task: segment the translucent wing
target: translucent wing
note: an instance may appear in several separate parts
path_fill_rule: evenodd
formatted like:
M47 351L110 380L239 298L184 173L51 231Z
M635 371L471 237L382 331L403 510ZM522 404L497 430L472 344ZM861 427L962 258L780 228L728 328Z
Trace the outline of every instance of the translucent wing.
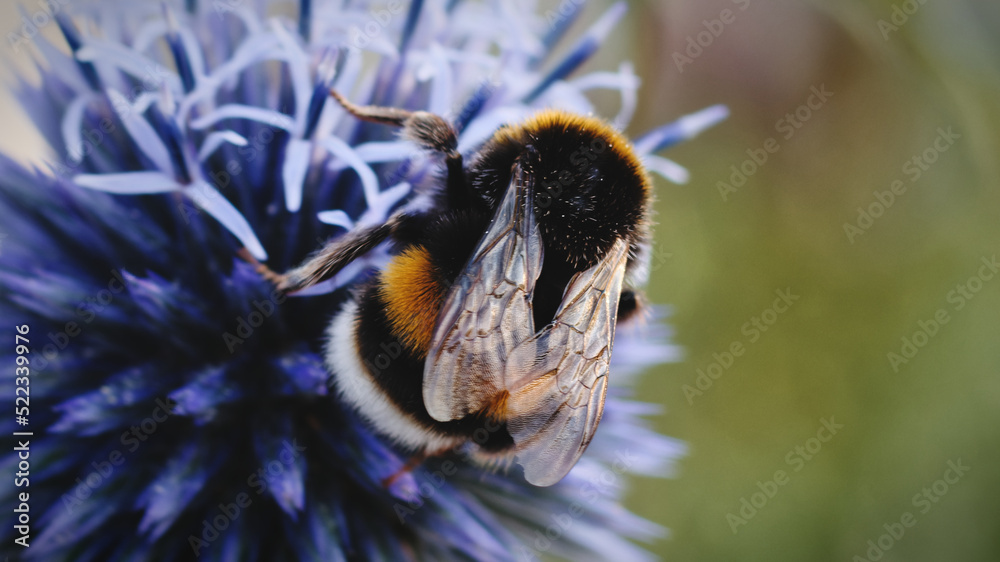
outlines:
M547 486L558 482L575 464L590 442L602 415L618 307L628 251L627 243L619 238L604 258L595 266L574 276L567 289L554 321L537 334L518 345L509 356L505 365L504 382L510 394L507 404L507 428L514 440L519 463L523 466L526 479L534 485Z
M503 367L510 352L534 333L531 303L533 288L541 270L543 251L540 234L533 213L533 176L519 164L514 164L511 181L487 232L480 241L471 259L450 290L438 317L424 371L423 396L425 407L430 416L440 422L458 419L487 407L494 396L505 389Z

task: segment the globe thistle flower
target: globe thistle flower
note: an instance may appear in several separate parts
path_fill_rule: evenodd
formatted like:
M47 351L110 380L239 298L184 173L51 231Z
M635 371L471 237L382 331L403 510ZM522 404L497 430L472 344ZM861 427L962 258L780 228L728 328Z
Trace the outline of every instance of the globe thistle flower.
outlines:
M18 505L21 492L30 495L24 528L4 527L4 545L29 560L154 560L535 559L546 555L574 559L647 559L649 554L632 543L662 536L665 530L620 506L626 474L664 475L685 447L650 430L645 417L657 408L628 398L632 380L644 367L677 356L659 319L644 328L620 326L604 420L585 456L562 482L546 489L529 486L515 469L484 470L455 455L429 459L385 488L382 481L403 469L409 457L338 403L320 354L324 329L346 289L386 262L386 250L380 247L304 295L285 297L239 255L247 253L278 271L286 271L327 240L354 228L381 223L396 209L423 205L440 163L381 127L359 122L327 99L332 86L357 102L426 110L448 117L460 132L459 151L469 156L496 128L548 105L591 114L588 89L613 89L621 94L621 108L611 123L623 130L633 114L638 80L627 62L614 71L574 76L574 71L603 42L625 10L620 2L595 21L560 61L549 56L581 10L578 2L563 2L558 11L540 15L509 4L455 1L299 3L189 0L183 3L79 2L54 15L65 45L34 39L42 83L19 83L19 99L56 155L41 169L27 169L0 154L0 316L30 341L28 381L3 378L5 396L30 385L30 413L0 420L7 433L27 432L29 481L0 491L2 505ZM685 170L653 152L693 136L726 114L715 106L652 131L635 142L650 171L684 182ZM3 474L15 474L25 456L8 450L1 461ZM13 345L1 349L3 365L15 364Z

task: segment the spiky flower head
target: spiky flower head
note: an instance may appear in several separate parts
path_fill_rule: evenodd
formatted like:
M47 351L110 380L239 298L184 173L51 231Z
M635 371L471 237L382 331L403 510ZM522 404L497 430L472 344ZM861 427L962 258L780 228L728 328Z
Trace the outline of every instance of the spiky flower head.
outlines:
M245 251L279 272L293 266L328 239L354 228L383 222L391 211L423 204L441 163L379 126L360 123L328 99L332 86L359 103L427 110L448 117L460 132L460 151L468 157L497 127L549 106L590 114L589 89L611 89L621 93L621 108L611 123L622 130L634 112L638 82L630 66L578 76L573 72L606 38L625 9L616 3L575 40L561 61L548 56L575 19L582 2L565 2L547 15L507 2L422 1L293 3L240 0L188 0L182 4L113 1L61 3L48 13L62 40L12 35L13 48L34 50L42 82L18 84L21 103L53 150L43 166L29 170L0 155L0 312L9 341L0 350L0 364L13 366L19 353L29 359L26 378L2 377L3 396L27 387L31 401L23 415L0 417L0 428L27 443L30 478L0 490L0 505L18 505L19 494L30 494L24 528L2 529L4 549L30 560L156 560L535 559L544 555L578 559L642 559L649 556L628 539L651 540L665 531L620 506L626 472L662 476L684 447L651 431L642 417L656 408L628 400L632 378L643 366L673 358L664 327L620 328L604 420L586 455L562 482L549 488L532 488L515 469L490 471L466 463L460 454L431 459L385 488L381 482L404 466L409 456L373 431L338 401L320 355L324 329L346 289L384 263L387 251L380 247L305 296L282 296L239 255ZM652 153L693 135L726 113L716 106L652 131L635 143L648 168L681 182L684 169ZM8 448L0 468L9 477L25 458ZM26 352L10 344L17 334L29 341Z

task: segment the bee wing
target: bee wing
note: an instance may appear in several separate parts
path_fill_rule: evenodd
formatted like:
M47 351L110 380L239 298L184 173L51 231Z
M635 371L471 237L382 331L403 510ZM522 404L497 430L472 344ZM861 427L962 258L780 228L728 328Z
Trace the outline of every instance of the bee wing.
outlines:
M513 168L511 181L488 230L480 241L471 259L450 290L437 320L424 370L423 395L425 407L430 416L440 422L458 419L487 407L495 396L504 389L504 365L510 352L534 333L531 299L535 283L541 271L543 247L533 208L534 176L518 163Z
M507 405L507 428L514 440L516 453L530 483L540 486L554 485L572 468L589 444L602 416L618 306L628 251L628 244L619 238L604 258L593 267L574 276L567 288L554 320L537 334L518 345L509 356L505 366L505 383L510 395Z

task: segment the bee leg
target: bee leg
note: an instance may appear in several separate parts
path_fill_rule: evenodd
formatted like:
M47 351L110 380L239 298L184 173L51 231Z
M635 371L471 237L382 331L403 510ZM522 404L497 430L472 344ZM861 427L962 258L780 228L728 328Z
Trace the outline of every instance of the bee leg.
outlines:
M644 297L636 291L631 289L624 289L621 293L617 313L617 322L623 322L635 317L641 316L641 314L646 308L644 301Z
M382 480L381 484L384 489L388 489L401 477L412 471L429 458L442 455L452 450L454 447L447 447L435 451L429 452L425 450L412 456L400 469L388 477Z
M456 209L465 209L470 207L472 202L471 194L466 180L462 157L460 153L456 150L446 154L446 160L447 178L446 182L448 202L450 207Z
M281 286L285 281L286 276L275 272L255 258L246 248L240 248L237 252L237 256L253 266L258 274L260 274L263 278L277 286Z
M389 489L399 478L417 468L429 456L425 453L421 453L413 456L398 470L394 473L381 481L381 484L384 489Z
M462 156L457 150L457 132L445 119L432 113L424 111L410 111L397 108L374 106L360 106L353 104L332 88L329 93L345 110L361 120L395 126L403 128L402 136L416 143L422 147L445 155L447 170L447 194L450 206L454 208L468 208L471 204L471 195L466 183Z
M244 247L238 250L237 255L246 262L251 264L261 276L274 284L279 291L286 293L294 293L330 278L351 262L372 250L392 235L409 218L404 212L396 212L384 224L355 230L329 242L300 265L282 274L278 274L252 256Z
M393 234L408 218L404 212L398 212L388 218L385 224L354 230L330 242L300 265L281 276L281 281L277 288L287 293L293 293L330 278L348 264L374 249Z

